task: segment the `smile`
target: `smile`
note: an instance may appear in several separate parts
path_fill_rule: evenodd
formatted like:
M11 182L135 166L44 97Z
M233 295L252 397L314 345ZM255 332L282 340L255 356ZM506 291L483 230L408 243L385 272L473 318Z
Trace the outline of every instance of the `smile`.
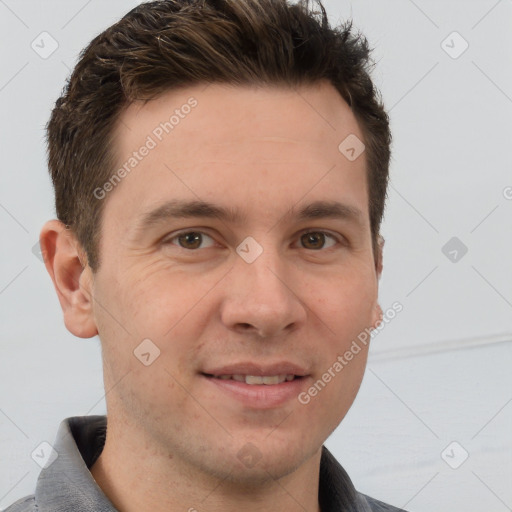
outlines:
M246 375L237 374L233 375L221 375L217 376L211 375L207 375L207 376L216 378L222 380L233 380L239 382L243 382L250 385L274 385L282 383L286 381L290 382L294 380L296 376L292 374L287 374L264 376Z
M242 374L230 374L222 372L218 374L203 373L202 376L209 386L213 386L220 394L222 403L226 405L236 403L245 408L263 410L274 409L296 401L298 395L306 389L312 377L286 373L262 375Z

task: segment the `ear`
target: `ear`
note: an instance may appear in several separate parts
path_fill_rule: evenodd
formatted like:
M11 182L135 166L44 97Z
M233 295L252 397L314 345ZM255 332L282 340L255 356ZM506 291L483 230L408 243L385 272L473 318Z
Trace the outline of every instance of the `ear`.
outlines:
M381 277L383 268L383 251L385 240L379 233L376 259L375 264L376 268L377 280L379 281ZM377 328L377 324L381 322L383 317L383 312L377 298L375 305L372 317L372 328Z
M40 234L40 245L46 268L53 282L63 312L65 326L75 336L83 338L89 338L98 334L93 314L92 279L92 272L87 263L85 255L73 232L60 221L52 220L45 223Z
M385 241L385 240L379 233L377 243L378 246L377 249L376 268L377 276L378 280L380 280L383 268L383 252Z

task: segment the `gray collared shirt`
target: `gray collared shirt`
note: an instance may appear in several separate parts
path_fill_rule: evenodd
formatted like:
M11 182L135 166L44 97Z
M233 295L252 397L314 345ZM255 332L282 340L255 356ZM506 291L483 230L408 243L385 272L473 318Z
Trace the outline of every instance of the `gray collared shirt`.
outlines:
M98 458L103 448L106 436L107 416L88 416L70 417L61 422L54 445L57 458L45 466L38 478L35 494L20 499L7 508L5 512L117 512L117 510L95 481L89 470ZM406 512L381 502L356 491L349 477L342 467L324 446L322 450L319 487L319 502L322 512Z

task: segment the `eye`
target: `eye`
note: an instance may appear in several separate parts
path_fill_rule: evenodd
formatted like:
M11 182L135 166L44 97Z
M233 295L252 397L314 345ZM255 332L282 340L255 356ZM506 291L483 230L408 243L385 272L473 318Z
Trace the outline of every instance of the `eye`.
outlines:
M214 240L209 236L204 233L197 231L189 231L180 233L168 239L165 243L172 244L176 245L175 241L177 241L177 245L185 249L192 250L203 248L210 247L214 244ZM207 245L202 245L204 241Z
M187 231L176 234L164 241L165 244L176 245L184 249L191 251L202 249L214 246L215 242L212 237L200 231ZM300 241L303 248L316 251L333 247L340 242L335 235L322 231L308 231L300 235Z
M321 231L308 231L310 232L303 233L300 238L301 242L306 249L318 250L331 247L335 245L338 241L334 235ZM330 239L330 245L326 246L326 240L329 241Z

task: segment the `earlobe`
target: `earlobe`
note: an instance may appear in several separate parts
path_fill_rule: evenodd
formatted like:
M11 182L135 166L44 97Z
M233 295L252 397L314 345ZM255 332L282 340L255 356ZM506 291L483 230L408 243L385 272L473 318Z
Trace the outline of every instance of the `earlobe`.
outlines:
M80 246L73 232L58 220L52 220L45 223L40 234L40 245L46 268L53 282L63 312L65 326L74 335L83 338L89 338L98 334L93 313L92 280L92 272L86 262L82 263L83 258L81 253Z
M383 319L383 311L379 303L377 302L375 306L374 313L372 320L372 329L376 329L379 326Z

